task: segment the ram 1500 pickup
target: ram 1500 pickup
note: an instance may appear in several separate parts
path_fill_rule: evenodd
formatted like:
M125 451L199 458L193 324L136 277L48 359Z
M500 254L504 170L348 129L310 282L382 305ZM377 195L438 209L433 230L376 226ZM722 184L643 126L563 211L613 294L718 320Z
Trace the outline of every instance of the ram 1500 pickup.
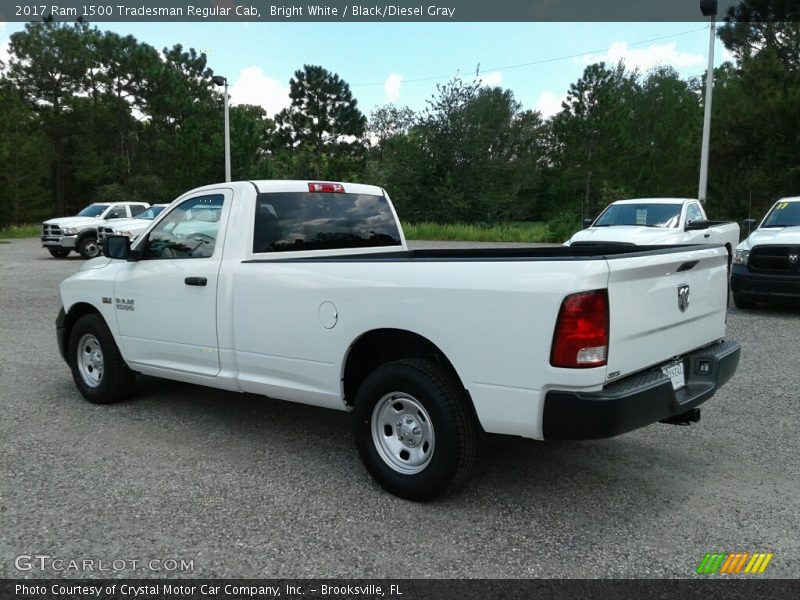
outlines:
M646 198L617 201L611 204L592 222L588 219L584 224L587 228L574 234L565 244L569 246L612 243L638 245L717 244L723 244L730 254L739 242L740 231L737 223L709 221L701 203L695 199L665 198Z
M727 302L727 252L723 246L638 247L614 246L447 250L408 250L396 213L384 189L361 184L299 181L257 181L220 184L196 189L175 200L134 243L126 236L107 236L104 256L90 261L60 285L62 308L56 322L58 344L79 391L92 403L109 403L130 395L137 373L353 412L354 442L368 471L386 490L408 499L427 500L463 483L474 459L480 431L540 439L590 439L617 435L660 421L687 423L699 419L698 407L734 374L739 360L739 344L724 340Z
M97 234L97 242L101 250L103 246L104 238L109 235L124 235L135 241L139 234L146 230L155 218L169 204L154 204L135 217L128 219L119 219L98 227Z
M756 302L797 301L800 297L800 197L782 198L775 203L757 228L735 249L731 275L731 289L735 305L739 308L753 308Z
M56 218L43 222L41 240L43 245L54 258L66 258L74 249L85 259L94 258L100 254L100 248L97 242L98 232L98 227L110 221L135 217L149 207L148 203L132 202L120 202L116 203L94 203L81 210L76 216Z

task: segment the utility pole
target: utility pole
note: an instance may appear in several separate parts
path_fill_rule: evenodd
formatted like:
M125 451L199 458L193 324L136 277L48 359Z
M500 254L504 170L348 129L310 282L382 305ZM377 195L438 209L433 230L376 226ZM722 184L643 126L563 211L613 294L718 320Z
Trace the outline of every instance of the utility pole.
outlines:
M702 140L698 197L701 203L705 204L707 193L708 165L709 155L712 98L714 51L716 27L715 29L718 0L700 0L700 10L704 16L710 17L708 62L706 82L703 131Z

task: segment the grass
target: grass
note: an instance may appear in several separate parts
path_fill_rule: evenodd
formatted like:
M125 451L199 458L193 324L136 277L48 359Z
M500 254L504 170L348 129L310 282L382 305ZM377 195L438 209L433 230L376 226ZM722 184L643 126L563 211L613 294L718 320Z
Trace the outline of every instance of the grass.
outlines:
M0 228L0 239L15 239L35 237L39 237L41 234L41 225L24 224L22 225L17 225Z
M512 222L500 224L466 224L462 223L450 224L440 224L428 222L415 223L417 224L403 223L403 229L407 238L411 240L497 242L541 243L550 241L546 224L542 222Z

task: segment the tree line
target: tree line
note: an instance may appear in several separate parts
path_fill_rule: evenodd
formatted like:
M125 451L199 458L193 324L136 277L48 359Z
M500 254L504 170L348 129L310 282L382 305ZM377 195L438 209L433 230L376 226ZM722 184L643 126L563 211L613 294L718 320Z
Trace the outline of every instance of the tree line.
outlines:
M456 78L438 86L421 112L388 104L363 115L346 80L320 66L306 65L290 79L290 107L271 117L259 106L231 106L232 179L289 178L356 181L385 186L405 221L494 223L517 220L560 220L573 226L582 216L593 216L610 201L624 197L696 196L704 99L702 77L684 79L669 66L642 73L620 64L590 64L571 86L558 114L548 118L521 105L509 89L482 86L479 78ZM9 59L0 72L0 227L72 213L91 201L139 200L165 203L190 188L224 180L222 93L212 82L205 55L179 44L160 51L142 41L81 23L35 22L10 37ZM776 198L800 192L800 10L790 3L777 15L768 0L748 0L732 11L718 35L735 60L715 69L708 207L712 219L759 217Z

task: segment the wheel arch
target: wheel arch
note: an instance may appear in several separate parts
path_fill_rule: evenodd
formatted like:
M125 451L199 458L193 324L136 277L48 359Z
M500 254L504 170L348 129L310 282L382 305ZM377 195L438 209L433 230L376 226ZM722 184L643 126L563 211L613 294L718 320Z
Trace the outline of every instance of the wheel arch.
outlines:
M98 230L97 228L88 228L81 231L78 235L76 242L76 248L80 243L81 241L87 237L92 237L97 238Z
M468 400L469 409L478 422L473 402L456 369L445 353L434 343L426 337L408 330L389 328L369 330L359 336L351 345L346 355L342 372L342 394L346 405L352 407L359 388L368 375L378 367L389 362L406 358L422 358L437 363L450 373L456 383L463 389Z
M64 349L64 359L69 363L69 342L73 328L76 322L82 317L89 314L97 314L108 324L105 318L100 310L92 304L84 302L78 302L69 307L68 311L65 310L65 314L63 323L64 325L63 330L60 331L62 346Z

